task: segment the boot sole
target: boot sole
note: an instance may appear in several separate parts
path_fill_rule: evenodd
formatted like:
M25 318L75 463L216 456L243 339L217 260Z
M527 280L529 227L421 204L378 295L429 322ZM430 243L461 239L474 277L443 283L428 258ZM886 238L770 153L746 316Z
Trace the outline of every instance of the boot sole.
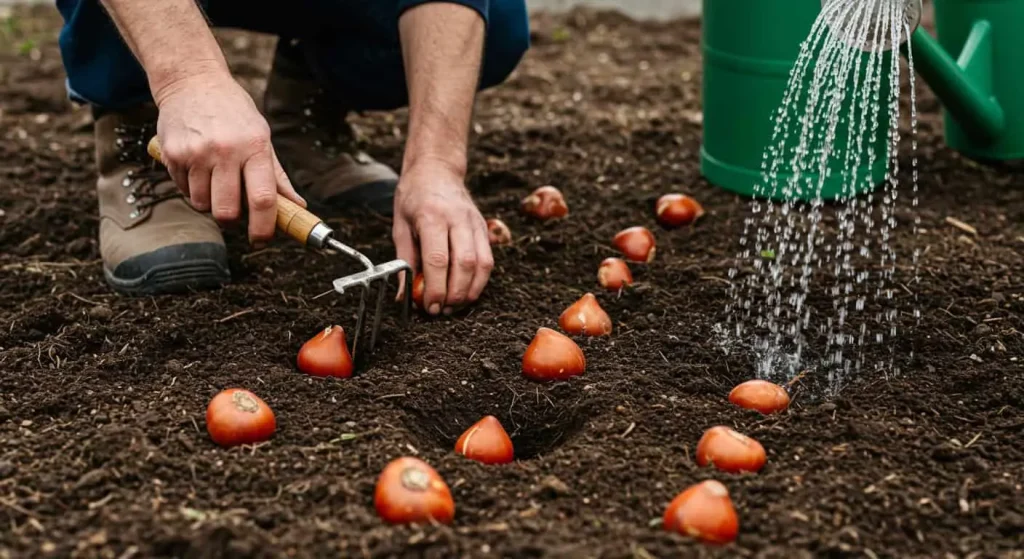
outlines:
M151 295L182 292L213 288L228 282L230 278L226 248L223 244L210 242L199 242L165 246L147 253L137 255L122 262L112 270L105 264L104 273L107 281L117 292L133 295Z
M129 295L153 295L178 293L216 288L230 281L230 272L219 262L212 260L193 260L155 266L140 277L127 279L118 277L104 266L105 279L112 288L121 293Z

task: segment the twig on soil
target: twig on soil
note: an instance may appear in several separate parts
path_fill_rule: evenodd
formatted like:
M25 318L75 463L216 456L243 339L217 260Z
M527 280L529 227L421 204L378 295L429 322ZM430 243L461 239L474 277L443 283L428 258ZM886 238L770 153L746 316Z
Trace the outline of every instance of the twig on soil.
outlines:
M958 339L951 334L947 332L944 330L939 330L938 332L943 335L949 338L957 344L961 344L962 346L962 340Z
M38 433L40 434L44 434L57 429L67 426L68 424L58 422L51 425L45 428Z
M279 248L265 248L267 249L258 250L250 253L244 254L240 257L240 260L245 261L253 257L267 253L276 253L282 250Z
M956 228L968 233L972 235L978 235L977 229L972 226L962 221L950 216L945 218L945 222L950 225Z
M620 438L625 438L634 430L636 426L636 422L631 422L629 426L627 428L620 436Z
M85 303L90 304L96 306L102 305L104 303L95 302L80 296L72 292L64 292L73 298Z
M964 447L965 449L968 448L978 441L982 434L982 432L980 432L974 436Z
M397 393L393 394L389 394L377 397L375 400L376 401L405 397L407 395L404 393Z
M35 513L22 507L16 503L12 501L8 501L7 499L0 499L0 504L1 504L15 511L20 513L33 519L38 519L38 515Z
M368 431L357 433L343 433L338 437L328 441L325 446L332 446L338 443L349 442L360 438L378 433L381 429L378 427ZM321 445L317 445L314 450L321 448Z
M632 554L634 559L655 559L655 557L648 552L644 547L639 547L634 543L632 546ZM662 522L662 518L656 518L659 524Z
M130 559L136 556L139 550L137 546L132 545L127 548L117 559Z
M699 279L718 282L723 283L727 285L732 286L732 282L728 280L714 276L700 276Z
M190 419L197 433L201 434L201 432L194 417L190 417Z
M250 308L232 314L223 318L213 321L216 323L223 323L240 317L251 313L256 311L256 308Z
M97 501L91 502L87 505L89 510L94 510L103 507L113 499L114 495L112 492L101 499Z
M973 480L971 478L967 478L961 487L958 493L958 503L961 513L966 514L970 512L970 504L968 500L969 490Z
M810 370L804 370L784 385L784 387L788 392L794 384L805 378L809 371Z
M6 264L0 268L0 270L6 271L19 270L38 270L42 268L66 268L83 267L99 263L102 261L100 259L88 261L58 262L41 261L17 262Z
M331 289L317 295L313 297L312 296L312 300L316 300L329 294L335 292L333 291L335 290Z

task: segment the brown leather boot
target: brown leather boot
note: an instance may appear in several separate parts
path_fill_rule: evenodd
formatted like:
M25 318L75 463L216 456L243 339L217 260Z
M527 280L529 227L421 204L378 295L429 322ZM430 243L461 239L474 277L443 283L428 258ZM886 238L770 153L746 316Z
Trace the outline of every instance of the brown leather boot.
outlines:
M194 210L162 167L152 161L146 153L146 144L154 132L157 115L155 108L141 107L130 111L106 113L98 117L95 124L96 159L99 176L97 187L100 214L99 241L106 281L116 290L124 293L145 295L176 292L213 287L230 280L226 249L220 229L213 219Z
M323 89L318 86L303 63L283 54L284 46L278 48L265 92L264 108L272 133L272 141L282 165L296 188L306 199L340 209L364 208L383 215L392 215L394 192L399 177L396 172L358 149L354 129L346 121L348 111L341 100L334 99Z

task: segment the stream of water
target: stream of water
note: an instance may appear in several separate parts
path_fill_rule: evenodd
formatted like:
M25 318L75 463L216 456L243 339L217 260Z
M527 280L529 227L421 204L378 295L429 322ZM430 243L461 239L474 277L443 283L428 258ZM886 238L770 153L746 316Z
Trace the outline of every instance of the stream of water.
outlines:
M901 114L901 84L903 65L898 50L910 34L903 0L827 0L802 46L774 121L773 137L763 154L762 177L745 223L735 267L730 270L731 299L723 332L726 338L754 350L757 377L783 382L806 371L826 374L830 391L837 392L854 375L865 368L898 374L899 366L893 343L900 334L902 313L919 314L915 304L903 309L916 275L918 253L898 254L894 244L899 204L917 205L917 119L912 56L907 57L910 115ZM909 118L910 186L900 183L901 118ZM841 184L839 200L824 201L821 194L828 183ZM910 269L914 278L901 282L896 271ZM911 209L913 233L918 227L916 211Z

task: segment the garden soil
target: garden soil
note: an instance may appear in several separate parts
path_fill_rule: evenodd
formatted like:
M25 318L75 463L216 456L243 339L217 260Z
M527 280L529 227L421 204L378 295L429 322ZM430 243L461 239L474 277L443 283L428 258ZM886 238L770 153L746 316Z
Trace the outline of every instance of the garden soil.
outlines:
M136 299L115 295L104 285L98 251L91 116L67 101L56 41L59 19L51 8L38 7L5 14L0 56L0 557L785 557L1024 557L1024 192L1019 168L980 166L943 146L938 102L921 84L920 206L902 211L894 242L899 255L922 250L919 283L903 260L897 274L905 324L894 350L901 373L861 371L831 398L813 373L794 383L791 409L769 418L734 407L725 399L732 386L753 376L750 351L718 344L715 326L726 322L729 276L749 203L706 183L699 174L701 60L698 22L637 23L613 14L584 11L534 18L534 46L509 83L480 95L472 141L469 185L486 215L504 218L516 236L513 246L497 249L494 275L481 301L453 318L416 317L405 331L388 315L381 348L359 377L319 381L297 372L293 360L302 343L330 323L353 327L354 300L328 293L331 279L356 270L341 258L307 250L283 237L259 252L248 249L240 228L227 229L235 282L216 291ZM588 361L585 375L556 385L531 383L521 375L521 356L538 326L555 327L561 310L591 290L616 322L611 338L580 341ZM431 463L451 485L458 511L451 526L390 527L378 520L372 503L376 476L390 459L415 455ZM741 534L731 546L706 547L660 528L665 504L688 485L711 477L727 484L740 517ZM206 403L228 386L252 389L275 409L279 430L268 444L225 450L211 444L204 422ZM757 475L727 475L696 467L692 450L704 430L722 423L757 438L768 451L768 464ZM653 228L659 244L655 262L634 268L640 286L622 295L600 291L595 274L616 230L639 223ZM486 413L496 415L512 435L519 460L491 468L453 454L454 440ZM224 30L220 35L234 71L256 97L264 85L274 38ZM393 256L387 219L339 214L328 217L343 238L379 261ZM400 164L405 112L355 117L368 150L390 164ZM670 231L655 226L652 207L658 195L672 191L691 193L709 210L696 226ZM520 215L519 200L544 183L561 187L570 203L568 219L542 224ZM915 294L923 316L915 326L910 293ZM922 220L918 236L909 233L914 214ZM951 217L976 229L950 225Z

